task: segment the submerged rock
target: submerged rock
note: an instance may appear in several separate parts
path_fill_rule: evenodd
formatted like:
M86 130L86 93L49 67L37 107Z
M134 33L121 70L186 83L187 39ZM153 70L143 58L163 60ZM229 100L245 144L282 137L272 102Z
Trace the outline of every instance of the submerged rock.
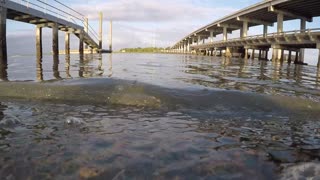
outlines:
M268 155L270 160L275 162L278 163L293 163L297 162L297 157L298 157L295 152L288 150L269 150Z
M13 115L7 115L7 117L0 121L0 127L13 127L17 125L21 124L21 122L18 118Z
M74 117L67 117L65 121L65 124L70 125L80 125L85 123L82 119Z
M84 167L85 168L81 168L79 172L79 177L82 179L88 179L93 178L99 175L99 170L94 168L90 168Z
M288 180L286 179L295 180L319 180L320 178L320 163L305 163L301 164L289 167L284 170L281 176L281 180Z
M115 94L117 95L113 95L110 99L110 101L112 104L123 105L132 106L151 107L160 107L161 101L155 97L154 96L150 96L143 94Z

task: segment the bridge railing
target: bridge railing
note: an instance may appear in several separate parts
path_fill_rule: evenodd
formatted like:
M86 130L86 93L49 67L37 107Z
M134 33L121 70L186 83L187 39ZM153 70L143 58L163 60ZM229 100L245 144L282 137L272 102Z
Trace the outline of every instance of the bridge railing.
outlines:
M48 14L75 24L80 26L85 27L86 23L86 16L70 7L67 5L57 0L9 0L17 3L27 7L28 8L30 8L35 9L44 13L44 14ZM98 34L89 23L88 26L88 33L91 38L95 41L97 42L99 41Z
M305 34L309 34L313 33L320 32L320 28L315 28L313 29L297 30L281 32L280 33L276 32L272 33L268 33L266 36L267 38L270 37L281 37L287 35L292 35ZM195 47L198 46L216 44L228 42L232 42L244 40L252 40L261 38L265 38L265 35L263 34L259 34L261 35L256 35L248 36L244 38L235 38L229 39L226 41L216 41L203 44L195 45L191 45L191 47Z

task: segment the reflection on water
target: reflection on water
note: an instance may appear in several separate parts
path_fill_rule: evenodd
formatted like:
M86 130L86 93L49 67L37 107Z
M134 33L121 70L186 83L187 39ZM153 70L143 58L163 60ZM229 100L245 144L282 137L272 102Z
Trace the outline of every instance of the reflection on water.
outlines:
M170 55L158 54L154 55L138 54L87 54L82 56L76 55L68 55L59 59L50 60L50 56L45 56L43 60L39 59L33 62L31 57L12 57L9 61L9 68L2 66L0 76L1 80L20 81L40 81L57 80L75 78L85 78L98 77L122 79L144 82L171 88L210 88L229 89L262 93L267 94L277 94L308 97L315 95L317 100L319 93L319 69L313 66L305 66L290 64L252 60L235 59L186 55Z
M57 80L61 79L59 69L59 59L57 58L58 59L54 59L53 68L53 72L55 79L59 79Z
M42 62L42 58L40 55L39 57L37 56L36 68L37 74L37 81L41 81L39 82L43 81L43 71Z
M70 56L68 53L65 57L65 63L66 61L65 66L66 74L66 78L72 78L70 74Z
M8 67L7 62L1 62L0 60L0 80L5 81L9 80L8 79L7 67L7 65Z
M6 106L1 103L0 104L0 121L3 120L4 116L4 112L7 106Z
M50 60L50 56L45 56L44 60L38 59L32 63L32 57L14 57L9 60L9 69L6 64L0 68L0 79L3 81L43 81L58 80L76 78L89 78L96 77L120 79L132 80L172 88L214 88L230 90L237 90L249 92L257 92L267 94L276 94L312 98L319 102L319 78L320 72L316 67L263 61L235 59L186 55L170 55L158 54L154 55L138 54L88 54L84 55L69 55L60 58L66 60L62 61L58 59Z
M2 81L44 81L48 83L17 82L15 83L1 82L2 93L6 93L12 96L23 97L20 92L28 92L31 100L41 96L45 99L63 101L27 101L2 99L0 103L0 179L192 179L287 179L294 176L313 177L319 176L320 144L320 104L319 82L320 74L316 67L252 60L232 59L186 55L142 54L90 54L81 56L77 55L61 56L59 60L46 56L35 61L30 57L9 57L9 69L3 68L0 72Z

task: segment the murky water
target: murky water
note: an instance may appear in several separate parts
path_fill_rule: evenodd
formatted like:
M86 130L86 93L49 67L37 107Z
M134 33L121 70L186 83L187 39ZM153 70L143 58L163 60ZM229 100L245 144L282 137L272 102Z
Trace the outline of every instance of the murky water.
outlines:
M231 179L291 179L305 177L316 177L320 175L319 159L320 155L320 73L315 67L280 64L270 62L182 55L148 54L114 54L112 55L86 55L81 61L76 54L66 58L61 56L59 62L53 62L51 56L45 56L41 64L32 57L10 57L7 71L1 70L0 95L0 179Z

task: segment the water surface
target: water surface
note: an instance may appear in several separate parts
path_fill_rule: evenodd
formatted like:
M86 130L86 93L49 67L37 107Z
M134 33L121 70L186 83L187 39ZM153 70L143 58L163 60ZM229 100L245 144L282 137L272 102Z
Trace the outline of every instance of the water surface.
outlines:
M45 56L41 63L33 57L10 57L7 70L1 70L0 95L0 179L164 179L290 179L294 177L316 177L319 172L320 135L319 71L314 66L299 66L254 60L229 59L186 55L144 54L108 54L106 55L87 55L82 59L75 55L68 57L61 56L59 62L54 62L51 56Z

